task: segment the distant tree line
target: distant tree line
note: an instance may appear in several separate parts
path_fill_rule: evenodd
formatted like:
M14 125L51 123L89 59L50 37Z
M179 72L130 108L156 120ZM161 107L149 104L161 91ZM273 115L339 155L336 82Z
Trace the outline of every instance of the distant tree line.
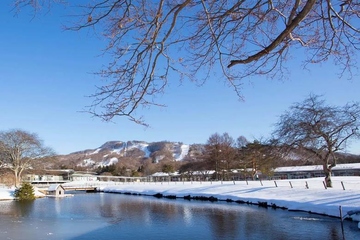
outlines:
M231 171L236 170L251 178L256 179L258 172L266 173L268 175L272 175L272 170L278 166L279 160L281 157L276 149L268 143L257 140L250 142L243 136L238 137L236 140L227 133L220 134L218 133L214 133L208 138L202 158L195 160L189 159L184 162L179 169L180 173L199 171L214 170L213 180L231 180Z

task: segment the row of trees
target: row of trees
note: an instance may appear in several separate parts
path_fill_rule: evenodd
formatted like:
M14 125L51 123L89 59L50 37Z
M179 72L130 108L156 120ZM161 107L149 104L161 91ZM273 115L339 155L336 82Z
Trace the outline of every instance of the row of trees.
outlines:
M204 154L199 158L195 160L189 160L180 167L180 172L204 171L209 170L215 170L213 179L218 180L230 180L230 172L235 169L243 171L243 175L256 179L259 171L270 176L272 170L279 165L280 161L279 161L282 157L276 147L269 144L269 143L258 141L249 142L245 137L241 136L236 139L232 138L228 133L218 134L220 133L214 133L209 138L205 146Z

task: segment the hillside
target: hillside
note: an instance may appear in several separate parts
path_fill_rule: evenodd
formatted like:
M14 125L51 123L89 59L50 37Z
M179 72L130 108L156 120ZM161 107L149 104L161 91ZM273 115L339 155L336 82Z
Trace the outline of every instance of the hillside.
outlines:
M109 141L97 148L93 149L88 149L71 153L67 155L58 156L57 165L53 168L65 168L91 170L112 165L117 165L122 168L131 169L135 170L150 163L179 163L187 159L200 159L203 157L205 150L204 144L194 144L190 145L179 142L172 142L166 141L156 142L134 141ZM279 166L293 166L316 165L322 164L319 160L309 155L302 151L294 150L289 153L281 159L277 160ZM337 163L351 163L360 162L360 156L346 153L337 153Z
M95 168L107 166L118 163L120 161L132 161L141 162L149 160L153 163L157 163L161 161L181 161L188 157L195 155L198 155L198 151L201 151L201 145L196 145L192 146L178 142L169 142L165 141L159 142L152 142L150 143L142 141L129 141L125 142L121 141L110 141L105 143L101 146L95 149L88 149L71 153L67 155L58 156L60 163L68 167L74 167Z

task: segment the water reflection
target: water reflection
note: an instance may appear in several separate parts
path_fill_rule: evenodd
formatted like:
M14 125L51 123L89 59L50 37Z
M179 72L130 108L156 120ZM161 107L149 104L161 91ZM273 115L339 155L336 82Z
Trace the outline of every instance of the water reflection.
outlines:
M26 217L30 215L33 209L34 205L34 201L6 201L4 202L0 202L1 204L0 214L6 216L10 216L16 218L22 217Z
M0 232L5 238L14 239L161 239L295 239L342 239L340 223L338 219L322 217L305 213L299 213L280 210L267 209L233 203L218 202L214 203L195 201L160 199L150 197L130 196L115 194L77 194L73 197L57 199L51 198L39 199L30 203L22 203L14 201L6 202L0 202ZM357 228L357 224L352 222L345 222L345 231L347 239L355 239L360 232Z

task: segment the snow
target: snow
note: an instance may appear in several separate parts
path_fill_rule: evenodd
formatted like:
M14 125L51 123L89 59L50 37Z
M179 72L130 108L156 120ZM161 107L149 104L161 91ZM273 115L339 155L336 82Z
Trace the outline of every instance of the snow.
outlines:
M158 177L167 177L170 175L167 173L161 172L157 172L155 173L151 176Z
M90 158L86 159L84 159L83 162L84 163L79 165L83 166L90 166L95 164L95 161L94 161Z
M13 193L14 195L15 188L10 188L0 187L0 200L10 200L14 199Z
M120 155L122 150L125 148L123 147L119 147L121 148L114 149L110 152L113 153Z
M180 153L174 154L174 157L176 161L180 161L180 160L184 159L184 157L188 154L190 147L190 145L183 144L182 143L180 147L177 145L173 146L176 147L174 148L179 147L180 151Z
M119 161L118 158L114 157L111 158L101 162L99 165L102 166L109 166L115 164Z
M60 185L61 184L53 184L49 186L48 191L56 191L57 189Z
M102 149L100 148L97 149L93 152L88 155L93 155L99 153L99 151Z
M136 148L137 148L144 152L145 153L145 157L149 157L151 153L148 149L149 148L147 148L149 144L147 143L132 143L132 145L131 146L127 146L127 149L125 150L130 150Z
M155 157L155 163L159 163L159 161L161 161L164 157L165 159L165 155L159 155Z
M85 184L97 187L104 192L114 192L122 193L126 192L147 195L153 195L159 193L165 195L174 195L178 197L191 196L215 197L221 200L231 199L235 201L239 200L253 203L266 202L270 205L274 204L279 207L284 207L290 210L298 210L338 217L340 217L340 212L339 207L342 206L343 216L350 211L360 211L360 189L358 186L360 182L360 177L333 177L333 188L325 188L323 184L324 178L299 179L268 181L238 181L234 182L230 181L202 182L135 182L128 183L116 182L71 182L63 185L78 185ZM0 200L6 200L13 199L14 188L8 189L5 187L0 187ZM356 221L360 221L360 214L354 214L351 218ZM308 185L309 188L304 187Z

